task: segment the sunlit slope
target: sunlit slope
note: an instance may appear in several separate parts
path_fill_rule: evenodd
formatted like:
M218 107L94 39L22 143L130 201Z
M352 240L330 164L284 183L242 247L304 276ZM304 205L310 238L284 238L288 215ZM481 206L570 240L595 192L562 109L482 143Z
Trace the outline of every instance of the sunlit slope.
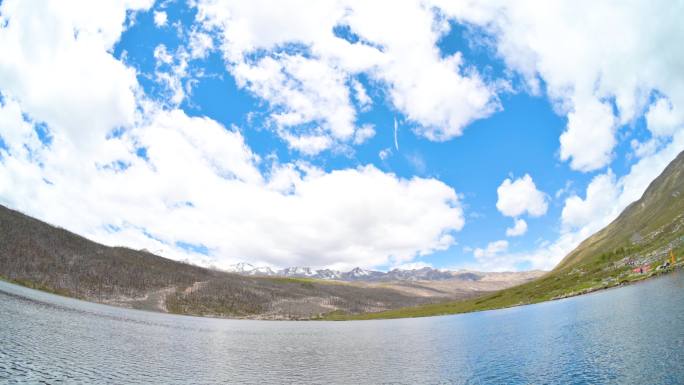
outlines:
M684 153L680 153L649 186L641 198L627 207L616 220L583 242L563 260L554 270L537 280L478 298L462 301L426 305L393 310L385 312L350 316L339 312L329 314L327 319L363 319L412 317L459 313L500 308L534 303L581 294L639 280L669 271L674 267L662 267L670 259L671 251L676 257L676 265L681 266L684 253ZM633 271L644 266L646 271L642 274Z
M684 151L667 166L665 170L651 183L642 197L628 206L617 219L603 229L584 241L572 252L561 261L555 270L562 270L575 264L590 262L603 253L610 252L618 248L651 243L665 243L675 240L680 233L684 211Z

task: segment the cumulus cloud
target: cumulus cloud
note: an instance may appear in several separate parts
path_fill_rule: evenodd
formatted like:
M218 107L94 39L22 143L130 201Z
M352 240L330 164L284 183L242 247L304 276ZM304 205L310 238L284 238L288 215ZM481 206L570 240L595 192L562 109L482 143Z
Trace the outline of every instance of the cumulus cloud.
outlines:
M193 87L199 78L206 76L203 68L192 65L194 61L205 59L214 48L214 41L209 34L199 31L195 28L188 29L179 29L177 34L182 43L173 50L168 50L165 44L160 44L155 47L153 54L155 61L154 78L160 87L158 92L162 95L157 101L170 108L176 107L191 96Z
M473 121L490 115L500 108L496 94L496 87L485 82L474 67L466 63L459 52L443 57L437 47L438 40L449 31L449 25L436 10L436 5L422 2L360 2L354 1L303 3L299 0L274 2L256 1L252 2L205 0L197 2L198 19L207 30L219 30L223 41L222 47L229 69L241 86L269 103L273 120L279 133L291 146L312 154L352 140L356 129L357 111L370 107L370 99L356 76L363 74L385 88L392 104L415 125L415 132L432 140L446 140L462 134L464 127ZM303 137L328 137L326 142L316 141L309 147L297 139ZM392 7L392 18L386 17L387 7ZM306 13L290 12L306 6ZM359 108L354 107L352 96L357 100Z
M619 191L614 174L609 170L607 173L596 176L589 184L586 190L586 195L584 199L574 195L566 199L561 216L561 221L564 226L575 227L575 228L584 226L593 222L598 218L602 217L613 210L613 203L618 197Z
M445 12L456 16L459 20L479 26L485 31L485 44L491 44L508 68L522 75L526 80L527 89L540 94L542 81L546 92L554 103L557 111L568 117L568 125L561 141L561 158L569 161L572 168L582 171L596 170L609 164L612 151L616 144L616 124L626 124L638 118L649 102L649 95L654 92L666 96L673 106L682 106L684 102L683 80L681 74L684 52L680 48L684 28L679 17L683 6L666 0L644 2L610 3L599 3L587 1L558 1L541 4L532 0L509 2L493 0L461 3L443 1ZM654 115L668 110L661 101Z
M523 90L548 96L556 112L567 118L558 155L574 169L586 173L607 167L615 156L614 148L636 120L644 117L651 136L630 142L637 159L625 176L601 170L583 193L569 195L562 212L559 237L527 253L512 253L501 243L479 250L479 268L509 269L524 261L536 268L550 268L587 236L615 218L684 147L683 127L684 81L681 75L684 52L680 48L684 28L678 17L682 6L666 1L614 4L521 1L513 4L501 1L318 2L311 4L294 0L272 3L207 0L197 1L199 24L184 32L188 44L178 49L157 51L157 78L170 92L163 107L148 100L137 82L135 71L111 55L123 29L135 20L126 16L151 7L152 0L62 3L7 1L0 2L0 100L0 201L104 242L161 250L166 256L203 258L182 245L202 245L217 262L248 259L273 265L289 264L396 265L455 243L452 234L463 226L462 206L454 190L440 181L424 178L404 179L369 166L327 172L301 162L280 163L254 155L238 130L203 118L191 118L174 108L188 95L186 63L219 48L238 85L267 103L270 127L292 148L310 156L336 147L364 143L374 135L376 128L359 123L358 114L374 106L365 85L380 88L379 92L400 115L401 124L432 140L445 140L460 135L468 124L500 110L497 94L509 79L486 80L459 52L444 54L436 46L455 20L477 30L472 42L493 48L508 72L524 78ZM549 203L528 175L515 180L507 179L499 188L498 210L516 220L506 235L524 234L522 215L545 215ZM256 238L251 238L231 218L238 218ZM310 12L305 15L289 11L305 5ZM385 160L393 151L387 148L378 155ZM399 152L396 120L394 151ZM136 186L131 193L120 191L123 186ZM393 17L386 18L387 7L393 7ZM142 216L147 212L167 223Z
M648 186L684 148L684 132L679 131L673 136L672 141L657 152L638 160L624 176L616 177L609 169L606 173L597 175L589 184L583 198L574 194L567 198L561 216L562 227L559 235L554 241L544 241L531 251L497 253L489 258L479 258L476 264L463 265L468 268L498 271L517 270L521 263L532 268L547 270L551 269L584 240L610 223L631 203L639 199L643 194Z
M373 137L376 133L373 125L369 124L363 124L360 128L356 130L353 143L358 145L363 143Z
M680 70L684 57L678 45L684 32L670 1L612 5L563 1L540 5L533 0L511 3L498 0L471 2L453 2L438 0L394 3L319 2L304 15L294 15L286 11L300 5L296 0L265 6L257 2L206 0L198 2L199 19L207 29L218 30L223 36L223 50L232 71L244 86L271 104L276 117L285 114L289 119L275 121L280 130L286 129L290 142L298 136L318 138L307 152L314 153L330 148L340 141L353 141L353 134L338 135L355 130L357 110L350 99L350 87L358 101L366 100L354 76L363 74L384 87L394 107L416 126L414 131L433 140L445 140L459 135L470 122L490 115L500 108L497 94L510 88L496 86L507 78L485 83L475 67L466 62L460 52L445 56L440 54L435 42L449 31L449 21L455 20L477 30L470 38L473 43L491 47L511 72L520 75L525 81L524 89L534 94L546 93L558 113L567 117L567 125L560 139L560 157L577 171L588 172L603 168L612 161L619 129L649 109L649 126L654 134L670 137L681 124L684 95ZM309 84L313 79L286 68L293 56L326 68L320 72L336 98L334 104ZM291 93L296 91L303 103L295 104L279 99L277 90ZM261 67L266 59L278 62L270 73ZM254 85L259 82L270 84L267 93ZM387 7L393 8L393 18L384 18ZM313 113L307 107L313 104L323 106ZM660 95L651 107L649 94ZM256 71L238 71L245 67L256 67ZM587 8L596 17L584 17ZM643 14L655 15L645 21ZM666 57L661 52L673 53Z
M370 109L373 102L362 83L355 79L352 79L352 82L351 82L355 97L360 107L361 111L366 111Z
M345 267L406 263L417 256L448 248L454 241L452 234L462 228L464 221L461 205L453 189L434 179L402 179L371 166L326 172L317 168L287 164L274 164L271 172L263 175L258 166L262 160L249 149L239 131L227 129L207 118L191 118L178 110L168 111L158 110L149 122L132 128L121 137L106 139L99 145L106 150L87 160L77 149L65 154L54 148L43 148L38 155L46 161L42 167L25 154L3 153L0 169L0 199L5 204L108 244L119 244L159 251L165 256L200 261L205 259L220 267L243 259L277 266L302 265ZM7 114L14 123L12 140L4 138L17 149L22 142L36 142L13 103L1 109L0 118ZM181 245L191 245L209 250L207 257L195 255ZM55 131L56 140L60 140L62 131Z
M480 260L495 257L507 251L509 246L508 241L504 240L500 240L491 242L484 248L476 248L472 251L476 259Z
M2 50L0 57L0 90L20 102L24 111L38 121L49 122L52 129L71 131L69 138L85 148L112 128L132 124L136 114L136 92L139 92L135 71L115 59L110 52L122 32L127 12L146 9L151 5L151 1L109 1L95 2L85 0L60 3L45 1L5 1L0 4L0 46Z
M634 2L616 4L567 1L541 3L533 1L508 2L494 0L461 3L443 2L443 10L461 21L480 27L485 37L481 42L492 47L508 68L523 76L527 90L534 94L545 93L552 101L557 112L569 119L561 139L560 156L574 169L585 172L600 169L610 163L624 126L644 116L653 138L642 142L635 140L630 143L638 160L625 175L618 177L607 171L594 178L581 198L573 193L566 202L561 219L562 228L557 240L542 243L534 250L522 253L506 253L488 265L480 264L480 268L502 269L515 267L516 263L527 262L536 268L551 268L584 239L610 222L630 203L639 198L648 185L684 147L682 106L684 102L684 79L681 75L684 52L679 48L684 28L677 15L682 11L682 4L674 5L668 1ZM614 199L609 202L601 192ZM588 9L592 17L585 17Z
M161 44L155 48L153 55L155 62L155 74L156 80L166 91L166 95L165 102L173 106L178 106L187 96L186 88L183 82L188 73L188 57L187 53L183 47L179 48L175 53L168 52L165 45Z
M0 59L0 203L104 243L148 249L168 257L222 266L242 260L276 266L303 265L339 267L397 265L410 262L414 257L446 249L455 242L453 235L464 226L463 210L457 193L444 183L432 178L402 178L369 165L328 171L300 161L281 163L275 158L263 159L252 151L237 127L226 127L209 118L189 116L171 106L149 100L138 85L134 71L109 53L126 25L126 13L150 7L150 2L75 3L35 6L26 2L6 1L1 4L0 43L5 53ZM302 118L310 92L320 92L330 105L336 104L335 83L319 82L316 77L328 78L330 67L293 55L275 65L300 77L311 77L317 86L331 85L332 89L292 89L297 110L274 113L274 117L283 127ZM323 128L306 136L291 135L293 143L299 140L302 148L329 146L324 141L345 138L360 144L374 135L373 126L350 126L344 105L327 120L333 137L327 137ZM179 52L159 47L155 56L160 65L178 66ZM186 47L185 58L201 57L205 51ZM195 41L211 50L209 41L197 35ZM261 92L271 92L264 84ZM343 75L339 84L347 84Z
M506 229L506 236L512 237L524 235L527 231L527 224L525 220L521 219L515 219L515 221L513 227L509 228Z
M316 135L330 137L325 146L318 145L308 152L322 151L340 141L352 140L352 135L339 137L340 126L347 132L355 130L356 111L350 98L349 88L354 89L357 100L365 100L354 77L361 73L384 86L391 102L415 127L414 131L432 140L445 140L460 135L470 122L489 116L500 108L497 94L510 89L496 85L509 79L485 82L477 70L466 62L460 52L445 56L441 55L435 43L450 30L449 21L455 20L478 30L470 36L473 43L491 47L511 72L520 75L525 81L524 89L534 94L547 93L558 113L567 117L567 125L560 139L560 157L577 171L588 172L603 168L612 161L619 128L637 119L644 110L649 109L649 126L654 134L671 136L676 127L681 126L684 95L680 70L684 55L679 48L684 29L668 1L614 5L564 1L540 5L532 0L510 3L498 0L471 2L451 2L442 0L394 2L319 2L305 14L294 15L286 11L300 5L297 0L279 2L277 6L233 1L205 0L198 2L199 19L207 28L222 31L224 53L235 76L243 80L243 85L272 105L276 116L283 113L297 118L276 121L279 128L288 130L290 136L312 136L310 125L315 127ZM325 81L336 97L334 105L309 84L313 79L286 68L292 56L315 63L325 69L315 81ZM304 104L293 104L279 99L280 91L291 94L294 86ZM244 67L260 67L262 60L275 61L274 71L238 71ZM270 84L268 93L254 85L259 82ZM650 108L649 94L662 95ZM254 61L253 53L266 51L265 57ZM313 113L307 107L312 104L323 106ZM389 6L393 11L393 18L384 17ZM584 17L587 8L596 17ZM643 14L655 15L644 21ZM666 58L661 52L673 53Z
M656 137L670 137L678 131L684 124L684 115L680 112L681 108L676 108L667 98L660 98L649 106L648 112L646 114L647 126L650 132Z
M154 22L157 27L162 27L166 25L167 23L167 13L163 11L155 11L154 14Z
M588 101L577 102L573 111L567 114L568 122L566 131L560 137L561 150L560 155L561 160L571 159L570 164L573 169L583 171L591 171L602 167L610 163L612 156L612 150L616 143L614 132L616 124L616 120L609 105L592 99Z
M527 173L524 176L513 181L509 178L505 179L497 190L498 199L496 205L497 208L504 216L517 217L526 213L531 216L536 217L544 215L548 208L547 198L545 194L537 189L532 177Z

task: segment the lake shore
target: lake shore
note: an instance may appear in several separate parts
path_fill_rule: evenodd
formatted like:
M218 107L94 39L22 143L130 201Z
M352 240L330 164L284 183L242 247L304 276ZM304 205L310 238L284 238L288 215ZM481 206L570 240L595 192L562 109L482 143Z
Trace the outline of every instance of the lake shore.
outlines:
M684 265L684 261L663 270L654 270L646 274L632 275L629 280L614 281L607 285L601 285L542 300L495 307L477 307L477 301L490 296L496 296L498 292L467 300L438 303L414 307L409 307L380 312L373 312L357 314L344 314L340 312L331 312L317 317L306 319L294 319L283 317L265 317L261 315L237 317L229 317L212 314L204 314L180 313L169 311L165 306L161 305L161 299L154 295L154 306L140 306L137 302L144 303L150 302L148 298L141 298L134 301L126 300L114 300L96 301L71 295L68 293L49 290L33 282L16 281L0 276L0 280L32 289L70 298L117 307L159 313L183 315L216 319L250 320L269 321L339 321L372 320L432 317L479 312L524 306L539 303L560 300L627 286L657 278L682 269ZM438 308L449 306L446 310L439 312ZM516 286L502 291L514 290Z

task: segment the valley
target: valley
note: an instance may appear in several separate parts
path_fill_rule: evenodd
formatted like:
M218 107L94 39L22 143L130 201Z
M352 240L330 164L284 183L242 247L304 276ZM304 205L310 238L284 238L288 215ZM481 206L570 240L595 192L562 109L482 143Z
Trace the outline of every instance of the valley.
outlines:
M261 319L317 319L332 314L359 314L385 311L399 308L472 298L533 279L542 273L512 273L506 276L490 273L466 272L446 272L428 268L411 271L368 272L358 268L331 278L312 278L303 274L310 268L290 268L289 274L256 274L252 271L230 272L196 266L167 259L142 250L105 246L22 214L16 211L0 206L0 278L29 287L71 297L112 305L145 310L214 317Z

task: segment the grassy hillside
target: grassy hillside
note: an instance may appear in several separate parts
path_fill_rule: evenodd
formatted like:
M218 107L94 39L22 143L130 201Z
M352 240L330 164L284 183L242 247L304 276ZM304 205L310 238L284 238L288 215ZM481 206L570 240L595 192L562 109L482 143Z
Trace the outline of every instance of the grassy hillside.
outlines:
M615 221L580 244L576 249L563 259L556 269L560 270L578 263L586 262L598 256L622 248L636 248L652 244L664 244L674 240L680 233L684 211L684 153L681 153L649 186L641 199L629 205Z
M563 260L553 271L534 281L474 299L404 308L371 314L348 315L340 311L328 314L326 318L335 320L348 319L365 319L410 317L451 314L508 307L539 302L581 294L648 278L665 272L681 265L684 254L684 152L680 154L649 186L641 198L627 207L616 220L583 242ZM656 268L667 261L671 249L679 258L676 266L660 270ZM633 268L646 265L652 270L644 274L634 273Z

